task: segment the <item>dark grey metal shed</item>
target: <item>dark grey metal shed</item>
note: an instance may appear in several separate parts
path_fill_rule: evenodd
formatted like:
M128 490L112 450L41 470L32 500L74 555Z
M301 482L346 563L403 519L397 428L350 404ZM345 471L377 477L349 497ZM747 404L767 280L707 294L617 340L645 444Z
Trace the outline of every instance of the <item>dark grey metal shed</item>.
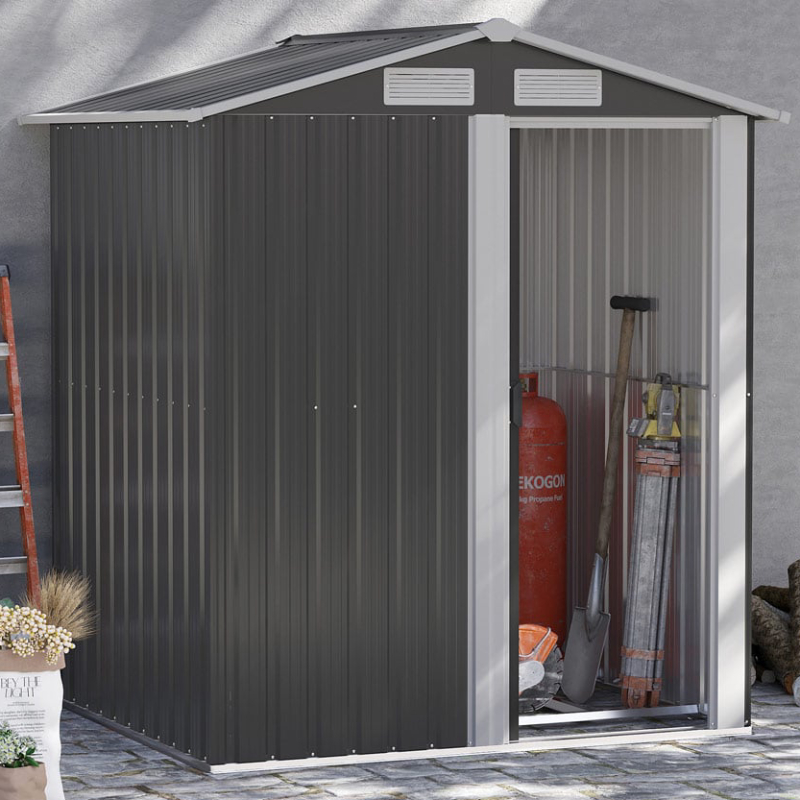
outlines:
M684 144L733 159L745 182L713 197L738 197L736 209L718 208L724 224L750 206L747 171L754 119L789 119L784 114L529 34L500 19L475 25L293 37L269 49L21 118L21 123L52 125L52 225L55 391L55 533L57 563L85 570L95 582L100 619L99 636L75 652L65 694L76 707L208 766L500 745L515 740L515 573L513 430L509 430L508 384L519 368L514 272L519 258L519 188L520 140L528 128L692 131ZM749 725L744 673L726 689L718 665L746 653L745 612L707 658L706 695L691 706L712 728L733 729ZM748 535L743 520L724 531L743 546ZM726 578L745 588L745 563ZM722 612L706 597L711 628ZM719 149L734 128L735 151Z

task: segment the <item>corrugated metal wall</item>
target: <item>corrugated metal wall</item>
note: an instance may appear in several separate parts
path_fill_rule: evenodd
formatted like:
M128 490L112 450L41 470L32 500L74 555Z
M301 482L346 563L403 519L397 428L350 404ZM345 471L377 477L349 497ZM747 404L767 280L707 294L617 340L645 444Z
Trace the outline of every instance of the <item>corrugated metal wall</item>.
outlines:
M59 562L86 570L96 582L101 621L99 636L76 651L68 677L68 698L213 763L462 745L466 743L466 572L467 120L459 117L230 117L201 126L105 126L53 131L53 249L56 345L57 521Z
M218 267L210 257L209 235L213 172L209 158L216 137L212 126L160 125L54 127L52 137L52 227L54 342L55 556L58 564L83 570L94 582L100 630L71 654L66 675L66 698L192 754L203 754L208 728L209 664L202 654L210 632L208 565L209 522L205 400L210 366L209 338L211 272Z
M657 372L668 372L682 384L683 463L666 660L665 699L695 702L702 696L703 654L702 622L705 524L709 270L708 215L709 133L705 130L528 130L520 131L521 368L542 370L541 392L560 402L569 422L569 607L585 604L603 479L607 431L621 316L608 307L613 293L655 297L658 309L637 322L626 417L641 416L643 383ZM605 662L606 675L613 679L618 673L635 483L632 469L633 441L629 441L621 468L619 498L610 553L608 600L612 620Z
M466 732L466 505L466 145L466 120L453 117L231 117L225 118L226 300L230 331L226 358L231 395L226 418L230 540L223 559L228 575L224 614L229 638L218 642L241 653L239 662L226 660L219 680L231 690L220 727L229 736L213 748L228 760L255 760L465 744ZM266 684L249 664L270 662ZM247 609L251 598L269 598L265 603Z

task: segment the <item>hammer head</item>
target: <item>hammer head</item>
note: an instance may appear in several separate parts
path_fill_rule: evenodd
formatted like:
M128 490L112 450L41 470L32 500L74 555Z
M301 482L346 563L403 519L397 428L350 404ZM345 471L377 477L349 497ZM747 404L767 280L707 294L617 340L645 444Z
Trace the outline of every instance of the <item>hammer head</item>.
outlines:
M640 312L645 312L651 310L652 306L651 298L627 296L620 296L616 295L611 298L610 303L611 308L617 310L623 310L628 309Z

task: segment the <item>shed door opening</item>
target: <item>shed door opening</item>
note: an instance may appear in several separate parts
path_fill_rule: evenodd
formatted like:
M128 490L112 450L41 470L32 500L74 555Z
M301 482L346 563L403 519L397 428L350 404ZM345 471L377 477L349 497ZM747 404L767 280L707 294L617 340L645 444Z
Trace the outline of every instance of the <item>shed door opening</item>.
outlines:
M706 129L527 129L512 132L512 305L519 318L512 321L512 379L534 372L538 378L538 393L561 406L567 426L565 486L560 483L549 494L566 494L566 558L555 541L559 531L537 529L536 535L553 537L552 554L540 545L532 558L524 508L520 504L520 480L537 480L518 471L520 429L512 426L512 543L518 532L520 623L551 623L534 617L557 596L568 628L576 606L586 606L602 490L621 317L608 303L613 294L653 298L653 310L636 318L623 423L644 415L643 394L658 373L667 373L680 391L680 471L669 568L661 697L657 708L632 709L624 707L621 690L621 654L626 607L631 589L642 585L639 577L631 580L635 517L637 440L623 434L602 607L611 617L594 693L587 702L575 703L559 692L537 711L519 705L520 737L553 735L553 727L579 722L639 728L668 725L670 719L692 717L702 726L705 662L704 629L708 472L709 167L710 132ZM565 649L566 630L560 630L558 648ZM538 569L546 558L555 560L548 570ZM537 476L544 488L548 476Z

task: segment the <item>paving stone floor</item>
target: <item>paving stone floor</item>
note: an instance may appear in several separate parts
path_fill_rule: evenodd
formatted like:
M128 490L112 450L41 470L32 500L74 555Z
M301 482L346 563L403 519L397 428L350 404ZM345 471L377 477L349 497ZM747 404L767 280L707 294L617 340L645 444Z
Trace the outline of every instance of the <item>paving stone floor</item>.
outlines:
M502 798L551 798L555 800L681 800L685 798L727 798L731 800L800 800L800 709L778 687L755 685L753 702L754 736L645 745L517 753L505 755L320 768L274 774L248 774L214 777L189 770L167 757L73 714L65 713L63 725L64 754L62 764L66 794L69 800L96 800L118 798L133 800L278 800L282 798L317 800L475 800Z

